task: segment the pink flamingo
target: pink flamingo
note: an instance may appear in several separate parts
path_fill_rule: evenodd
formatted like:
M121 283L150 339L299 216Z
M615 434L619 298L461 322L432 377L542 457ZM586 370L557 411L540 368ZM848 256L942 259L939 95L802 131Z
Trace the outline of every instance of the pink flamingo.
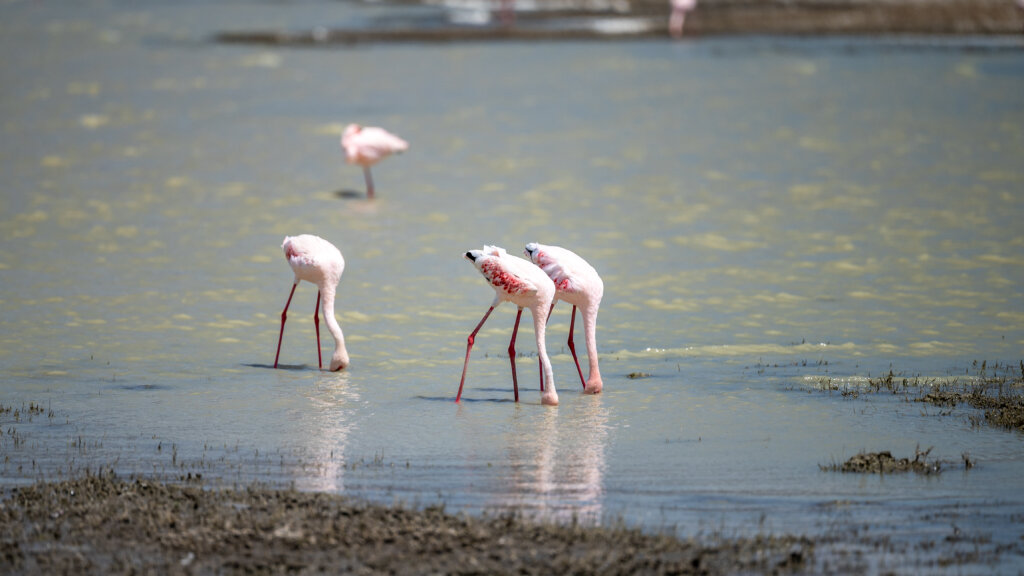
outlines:
M600 304L603 294L603 283L597 272L590 264L573 252L560 247L530 243L525 246L525 254L553 280L556 290L554 302L563 300L573 305L568 341L568 346L572 354L585 394L596 394L601 392L603 384L599 369L596 341L596 321ZM589 364L589 377L584 381L574 344L574 325L577 306L581 309Z
M684 24L685 23L686 13L695 9L697 4L697 0L669 0L671 7L671 12L669 22L669 32L673 38L678 39L682 37Z
M281 316L281 326L274 366L277 369L286 318L286 314L296 287L302 279L318 286L317 304L314 313L314 323L316 328L318 352L318 365L322 370L319 329L319 313L321 296L323 300L324 317L329 330L335 341L335 347L330 364L330 371L340 370L349 365L349 356L345 346L343 334L334 314L334 301L337 287L344 269L344 260L340 251L331 243L317 236L305 234L293 237L285 237L282 246L285 256L295 275L293 286Z
M494 289L495 297L490 307L468 338L465 361L456 402L460 401L471 351L476 335L495 307L506 300L519 307L508 350L512 371L515 399L518 403L518 388L516 370L515 343L521 315L524 307L530 308L533 319L541 372L540 377L541 402L546 405L558 405L558 399L549 358L546 352L545 335L546 322L555 294L555 288L551 279L535 266L521 258L510 255L502 248L485 245L482 250L472 250L465 253L464 257L473 263Z
M370 167L380 161L394 153L400 153L406 151L410 145L405 141L381 128L373 127L363 127L357 124L350 124L345 129L341 137L341 145L345 152L347 164L359 164L363 168L368 198L374 198L374 187Z

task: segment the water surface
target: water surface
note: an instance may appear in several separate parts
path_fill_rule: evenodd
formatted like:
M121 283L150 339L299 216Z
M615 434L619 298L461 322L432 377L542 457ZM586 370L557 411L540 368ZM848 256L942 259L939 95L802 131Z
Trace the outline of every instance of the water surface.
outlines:
M1024 354L1024 235L1018 226L1024 216L1024 61L1005 38L991 50L958 50L951 40L907 47L868 40L720 39L682 42L420 45L301 50L215 45L207 39L219 29L360 25L379 21L389 8L331 4L14 4L1 7L0 140L0 329L1 404L21 412L0 414L4 486L106 467L122 474L188 475L229 482L265 481L389 502L434 503L471 511L516 506L559 519L618 520L684 534L778 532L838 536L856 549L858 529L891 539L897 555L869 556L869 567L900 569L945 553L925 550L921 541L1020 543L1021 434L971 425L967 411L943 411L894 397L849 398L820 391L814 377L850 378L897 372L941 376L969 371L974 360L1016 364ZM515 311L508 304L496 310L477 338L463 404L453 404L467 337L493 294L460 253L488 242L518 253L531 240L573 248L600 270L607 288L598 326L605 394L583 397L566 346L568 307L556 308L547 337L562 403L556 410L540 407L530 325L519 330L521 404L513 405L506 349ZM270 368L291 274L279 248L284 235L315 233L339 245L348 260L337 303L353 366L335 375L316 370L312 285L300 285L290 310L279 371ZM337 137L349 121L384 126L410 140L411 150L374 168L379 199L366 202L359 168L344 165ZM936 477L861 477L818 470L867 449L911 456L919 445L953 466ZM1022 558L1008 552L997 566L1019 571ZM965 452L978 464L967 473L956 467Z

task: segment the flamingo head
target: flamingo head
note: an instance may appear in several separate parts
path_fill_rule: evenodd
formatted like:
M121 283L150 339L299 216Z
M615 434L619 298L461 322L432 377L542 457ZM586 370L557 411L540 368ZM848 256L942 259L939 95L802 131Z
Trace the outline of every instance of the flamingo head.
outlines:
M355 135L359 133L362 129L361 125L354 123L350 123L344 130L341 137L341 141L343 146L345 145L345 141Z
M525 247L524 253L526 257L537 265L539 256L541 251L539 243L528 243Z
M502 256L507 253L505 249L497 246L485 245L482 250L471 250L464 253L463 257L471 262L475 262L480 258L484 256Z

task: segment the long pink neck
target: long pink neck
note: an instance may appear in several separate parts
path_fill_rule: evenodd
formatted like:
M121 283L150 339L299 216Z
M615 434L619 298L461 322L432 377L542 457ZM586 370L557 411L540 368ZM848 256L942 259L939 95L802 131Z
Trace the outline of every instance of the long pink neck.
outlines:
M335 315L334 306L335 294L333 290L322 290L323 308L324 318L327 325L328 329L335 341L335 349L332 355L331 370L335 370L349 365L349 356L345 344L343 333L336 319Z
M548 307L541 306L531 308L538 351L544 375L544 389L543 396L550 397L554 397L557 401L557 393L554 381L552 367L546 349L546 327L547 315L549 311Z

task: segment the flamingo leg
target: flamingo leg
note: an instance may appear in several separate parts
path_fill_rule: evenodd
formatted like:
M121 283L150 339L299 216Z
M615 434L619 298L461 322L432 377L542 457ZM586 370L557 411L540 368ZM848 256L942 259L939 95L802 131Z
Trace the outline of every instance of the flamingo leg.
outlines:
M521 306L518 311L511 339L508 350L511 365L513 380L515 402L519 402L516 367L515 350L515 343L521 316L523 310Z
M492 304L481 320L469 336L467 340L467 348L462 376L458 393L456 399L456 404L460 401L466 374L471 349L474 343L476 335L486 320L494 309L494 305Z
M568 345L574 360L583 388L586 389L586 383L583 377L574 344L574 326L576 311L576 307L574 304L572 311L568 341Z
M316 306L314 313L314 322L317 342L318 362L318 368L322 371L322 363L321 348L319 326L319 311L321 296L320 290L318 292Z
M374 186L370 168L369 166L363 166L364 176L367 189L367 195L368 199L374 198Z
M510 26L516 23L516 14L514 8L514 0L501 0L500 15L501 23L505 26Z
M278 363L283 337L284 328L286 319L286 314L298 282L296 282L292 285L291 291L285 306L281 314L281 324L279 337L279 341L277 347L277 352L275 356L274 368L278 368Z

